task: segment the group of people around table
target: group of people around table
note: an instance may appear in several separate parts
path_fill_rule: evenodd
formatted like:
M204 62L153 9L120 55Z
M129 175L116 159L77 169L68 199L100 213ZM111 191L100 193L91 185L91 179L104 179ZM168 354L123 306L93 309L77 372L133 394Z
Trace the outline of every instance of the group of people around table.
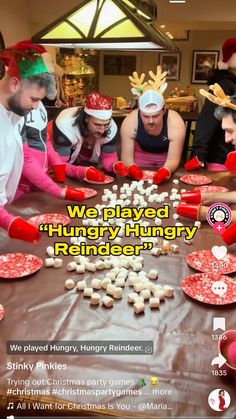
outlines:
M121 147L121 159L119 160L116 146L118 133L116 124L112 118L112 99L97 92L88 95L83 109L69 108L62 111L55 120L48 122L45 108L41 100L46 96L52 98L56 96L55 80L52 70L48 68L45 49L28 41L22 41L0 53L7 70L0 84L1 151L0 156L0 226L6 229L10 237L36 243L40 238L40 233L34 226L19 217L15 217L6 210L5 206L34 186L59 198L82 202L85 197L83 191L69 186L59 186L56 182L64 181L65 175L76 179L102 183L105 179L105 174L93 166L100 162L105 171L121 176L126 176L139 181L143 176L143 167L154 168L153 182L159 184L170 179L172 173L176 171L180 163L185 136L185 123L176 111L166 109L163 93L167 86L165 73L158 66L156 74L149 72L151 80L144 82L145 75L138 76L136 71L130 79L133 92L139 96L139 107L131 112L124 120L120 129ZM227 142L236 146L236 97L224 97L224 101L216 102L219 106L216 116L221 123ZM198 204L195 219L200 214L199 204L212 202L209 194L198 193L198 198L182 194L183 205ZM192 170L203 166L203 162L196 156L186 164L186 170ZM224 94L223 90L218 91L208 97L208 102L221 99ZM230 60L234 57L236 70L236 38L233 38ZM229 154L225 166L236 168L233 156ZM231 192L219 197L225 202L234 202ZM54 170L54 181L47 173L50 167Z

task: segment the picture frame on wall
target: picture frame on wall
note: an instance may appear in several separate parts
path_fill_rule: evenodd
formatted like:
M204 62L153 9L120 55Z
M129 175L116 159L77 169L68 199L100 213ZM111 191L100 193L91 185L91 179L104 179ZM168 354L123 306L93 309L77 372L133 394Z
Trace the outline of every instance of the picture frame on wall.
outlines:
M162 72L167 71L167 74L166 79L169 80L173 80L178 81L180 77L180 73L181 55L178 51L177 53L162 52L159 55L159 63L162 68Z
M104 55L104 75L126 75L124 76L131 75L136 69L136 56L134 55Z
M191 83L196 84L207 84L208 79L212 74L217 65L217 63L219 60L219 50L194 50L193 52L192 65L192 70Z

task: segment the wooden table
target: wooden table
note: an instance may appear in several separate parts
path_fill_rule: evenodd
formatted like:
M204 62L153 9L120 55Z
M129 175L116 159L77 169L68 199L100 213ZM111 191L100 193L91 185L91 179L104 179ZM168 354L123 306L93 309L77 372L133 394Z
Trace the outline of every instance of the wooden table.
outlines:
M218 355L217 341L213 337L213 317L225 317L227 329L235 329L235 303L228 306L213 306L201 303L186 296L181 289L181 282L188 275L196 272L186 264L185 256L190 252L224 244L209 225L203 224L192 245L185 244L182 237L173 241L179 245L179 253L155 257L147 250L142 253L144 257L144 270L159 269L158 283L170 284L174 287L175 297L161 304L160 310L152 311L146 307L145 315L135 316L126 298L133 289L125 288L125 298L116 302L113 309L91 308L88 300L75 290L65 291L64 282L66 278L78 279L78 274L66 271L66 265L73 257L63 256L63 267L59 269L44 267L33 275L19 279L0 279L0 302L5 307L6 316L0 323L0 347L1 359L0 382L0 409L2 418L8 415L29 417L44 416L107 416L151 418L212 418L220 415L208 406L208 396L212 390L224 388L231 395L231 405L220 417L235 419L236 392L235 377L231 379L212 374L218 368L210 366L212 359ZM153 341L154 350L152 355L110 355L32 354L6 354L7 341L56 341L113 340L117 343L122 340L138 341L143 340ZM54 212L67 214L65 203L42 192L31 192L20 198L11 208L14 213L26 218L41 213ZM46 247L53 244L56 238L50 238L44 233L40 242L36 245L8 239L2 229L0 235L0 253L17 252L33 253L44 260ZM235 188L235 179L223 174L215 183ZM98 195L85 203L90 207L101 201L103 186L97 186ZM24 362L33 365L33 370L15 370L11 367ZM159 187L158 191L170 191L175 185L171 182ZM153 376L159 379L158 387L152 387L149 380ZM89 284L94 275L88 272L84 275ZM170 219L165 221L163 225L175 224L171 214ZM97 271L95 276L102 279L106 273ZM81 221L74 218L70 225L80 225ZM139 243L138 239L124 239L124 242ZM179 188L193 189L187 185L180 183ZM43 367L51 362L54 368L48 369ZM14 409L7 409L8 403L14 403ZM77 380L81 384L72 384L67 380ZM180 170L174 177L179 178L184 172ZM141 388L140 382L143 378L147 384ZM191 226L193 221L179 220ZM15 393L7 394L7 388L13 389ZM16 395L16 388L25 393ZM84 394L76 394L77 390L84 390ZM17 385L12 384L11 380L19 380ZM113 384L113 380L119 380L120 385ZM75 181L68 180L69 184L76 185ZM39 360L41 367L35 368ZM118 185L123 184L122 180L118 180ZM235 253L235 245L230 251ZM90 260L99 260L96 256ZM37 394L31 390L42 392ZM114 393L108 393L113 388ZM97 389L97 395L92 394Z

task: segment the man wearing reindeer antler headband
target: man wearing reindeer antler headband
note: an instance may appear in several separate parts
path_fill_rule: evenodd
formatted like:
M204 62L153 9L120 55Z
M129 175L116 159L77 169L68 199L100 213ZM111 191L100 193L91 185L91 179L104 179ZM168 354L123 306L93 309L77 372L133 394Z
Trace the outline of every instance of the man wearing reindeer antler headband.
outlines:
M166 110L164 99L162 95L167 86L166 79L166 73L161 73L161 67L158 66L156 74L149 70L149 74L152 79L147 82L143 82L146 75L142 74L140 79L135 71L133 77L129 77L133 88L132 91L139 95L139 108L132 111L124 120L121 127L121 155L123 163L128 167L128 174L132 177L142 179L142 172L139 166L144 167L148 167L152 166L159 169L154 176L153 182L157 184L169 179L171 175L178 167L180 162L185 135L185 125L182 119L178 113L172 110Z
M230 203L236 204L236 191L228 192L217 192L211 193L198 190L199 191L191 191L181 194L181 202L176 210L177 214L191 218L195 220L205 220L208 209L206 205L219 202ZM215 118L221 122L222 128L225 134L225 142L229 144L230 142L235 149L236 147L236 94L232 96L227 96L218 84L210 85L210 89L214 93L212 94L202 89L199 92L210 101L220 106L217 107L215 111ZM221 236L226 244L230 245L236 242L236 223L234 223L223 232ZM232 173L236 173L236 150L228 154L225 164L226 168ZM233 221L236 221L236 212L235 210L231 212ZM188 217L188 210L190 210Z
M228 153L233 150L232 144L225 144L224 133L219 122L214 116L215 106L211 101L206 100L199 116L196 126L193 143L193 149L195 156L185 164L185 169L190 171L201 168L206 164L207 170L222 171L226 170L224 164ZM218 67L208 81L208 85L219 84L227 95L231 96L236 93L236 38L230 38L225 41L222 47L222 61L218 62Z

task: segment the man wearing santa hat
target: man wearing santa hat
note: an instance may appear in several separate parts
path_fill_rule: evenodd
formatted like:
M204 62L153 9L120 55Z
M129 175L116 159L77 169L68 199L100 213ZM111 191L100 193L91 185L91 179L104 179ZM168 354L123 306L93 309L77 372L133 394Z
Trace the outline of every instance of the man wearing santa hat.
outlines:
M185 164L185 169L189 171L197 169L206 166L207 170L222 171L227 170L224 164L228 153L234 149L231 143L225 143L225 136L220 123L214 116L216 105L206 99L205 103L199 116L196 126L193 143L193 149L195 156ZM236 38L230 38L225 41L222 47L222 61L218 63L218 67L208 81L208 85L219 84L227 95L231 96L236 93Z
M110 172L114 170L114 166L118 159L116 149L117 127L112 117L112 98L103 95L97 92L93 92L87 96L84 108L80 109L74 107L63 110L52 123L51 134L54 148L59 155L66 161L70 163L78 166L88 180L93 180L99 182L104 182L105 176L103 173L94 168L81 167L81 165L96 164L100 159L103 169ZM127 174L126 169L123 175Z

